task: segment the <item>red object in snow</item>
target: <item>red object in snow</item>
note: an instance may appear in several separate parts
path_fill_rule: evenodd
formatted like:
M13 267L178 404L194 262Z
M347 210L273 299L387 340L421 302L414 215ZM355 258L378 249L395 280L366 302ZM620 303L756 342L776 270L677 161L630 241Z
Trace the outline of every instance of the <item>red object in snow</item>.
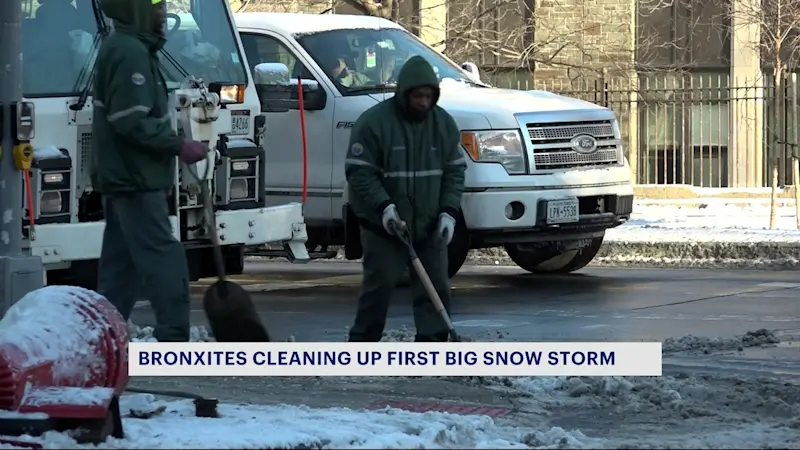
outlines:
M300 118L303 158L302 192L302 203L305 204L307 199L308 183L308 156L307 139L305 121L305 115L303 86L302 77L297 77L298 87L298 106Z
M0 434L14 434L14 423L34 421L47 422L49 429L86 428L101 436L86 438L92 441L103 440L110 434L122 437L118 400L128 383L128 348L129 336L126 322L114 306L99 293L73 286L50 286L29 293L10 308L0 322Z

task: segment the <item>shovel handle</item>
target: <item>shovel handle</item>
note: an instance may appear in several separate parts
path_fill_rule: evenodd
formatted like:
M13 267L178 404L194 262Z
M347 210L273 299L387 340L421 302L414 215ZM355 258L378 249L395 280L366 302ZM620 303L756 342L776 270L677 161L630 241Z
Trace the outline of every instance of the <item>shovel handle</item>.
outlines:
M454 327L440 297L433 284L429 276L423 266L419 258L415 258L411 260L412 266L413 266L436 310L443 318L449 330L452 330Z
M390 221L388 225L401 242L407 247L411 263L421 282L429 298L433 304L434 308L444 321L450 335L451 341L457 342L461 340L456 331L448 313L436 289L423 265L415 251L407 226L403 226L394 221Z

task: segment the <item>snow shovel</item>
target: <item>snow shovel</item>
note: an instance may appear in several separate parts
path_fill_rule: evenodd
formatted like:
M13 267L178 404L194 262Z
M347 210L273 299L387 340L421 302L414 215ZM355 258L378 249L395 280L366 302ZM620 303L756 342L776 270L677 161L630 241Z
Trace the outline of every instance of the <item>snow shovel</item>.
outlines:
M227 280L224 260L218 237L216 219L213 208L213 199L208 184L209 176L214 169L214 155L210 154L206 161L206 173L202 178L193 165L186 165L186 171L200 185L205 219L212 243L214 262L218 278L216 282L209 286L204 295L203 306L213 335L218 342L270 342L270 336L258 315L249 293L238 284ZM186 97L179 100L183 107L179 118L186 138L193 139L190 114Z
M408 251L411 263L422 283L426 291L436 310L441 316L447 327L451 342L461 342L461 339L457 333L447 311L444 306L438 293L433 285L428 274L420 260L413 246L410 234L407 227L404 223L400 224L394 221L390 221L389 225L393 230L395 234L405 246Z
M249 293L240 285L226 279L225 266L217 232L216 218L213 211L212 200L207 181L200 181L200 185L203 198L205 218L212 242L214 259L218 280L208 287L203 298L203 306L208 319L211 330L217 342L270 342L269 332L261 322Z

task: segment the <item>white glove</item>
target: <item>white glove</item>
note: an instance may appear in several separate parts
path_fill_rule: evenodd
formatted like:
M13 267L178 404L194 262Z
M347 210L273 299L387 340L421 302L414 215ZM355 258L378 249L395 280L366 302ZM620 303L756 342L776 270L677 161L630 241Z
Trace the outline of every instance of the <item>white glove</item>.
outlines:
M443 241L448 245L452 240L456 223L456 221L450 214L446 213L440 213L438 227L438 231Z
M395 226L402 226L402 222L399 216L395 205L390 203L384 210L382 214L382 224L385 230L391 235L395 235L394 229L390 226L390 222L394 222Z

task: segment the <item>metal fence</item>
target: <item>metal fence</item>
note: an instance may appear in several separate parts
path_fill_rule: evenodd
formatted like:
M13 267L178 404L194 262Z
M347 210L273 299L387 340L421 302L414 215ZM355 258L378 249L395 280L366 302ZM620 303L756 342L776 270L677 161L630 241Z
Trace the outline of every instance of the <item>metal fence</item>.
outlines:
M777 89L775 80L769 73L760 84L746 86L732 82L727 74L668 73L641 75L636 80L599 78L567 82L559 81L493 80L496 86L522 90L544 89L605 106L614 110L619 120L629 159L636 175L636 182L642 184L686 184L705 187L769 187L775 174L780 187L793 183L792 170L792 155L800 136L800 89L796 73L781 78Z

